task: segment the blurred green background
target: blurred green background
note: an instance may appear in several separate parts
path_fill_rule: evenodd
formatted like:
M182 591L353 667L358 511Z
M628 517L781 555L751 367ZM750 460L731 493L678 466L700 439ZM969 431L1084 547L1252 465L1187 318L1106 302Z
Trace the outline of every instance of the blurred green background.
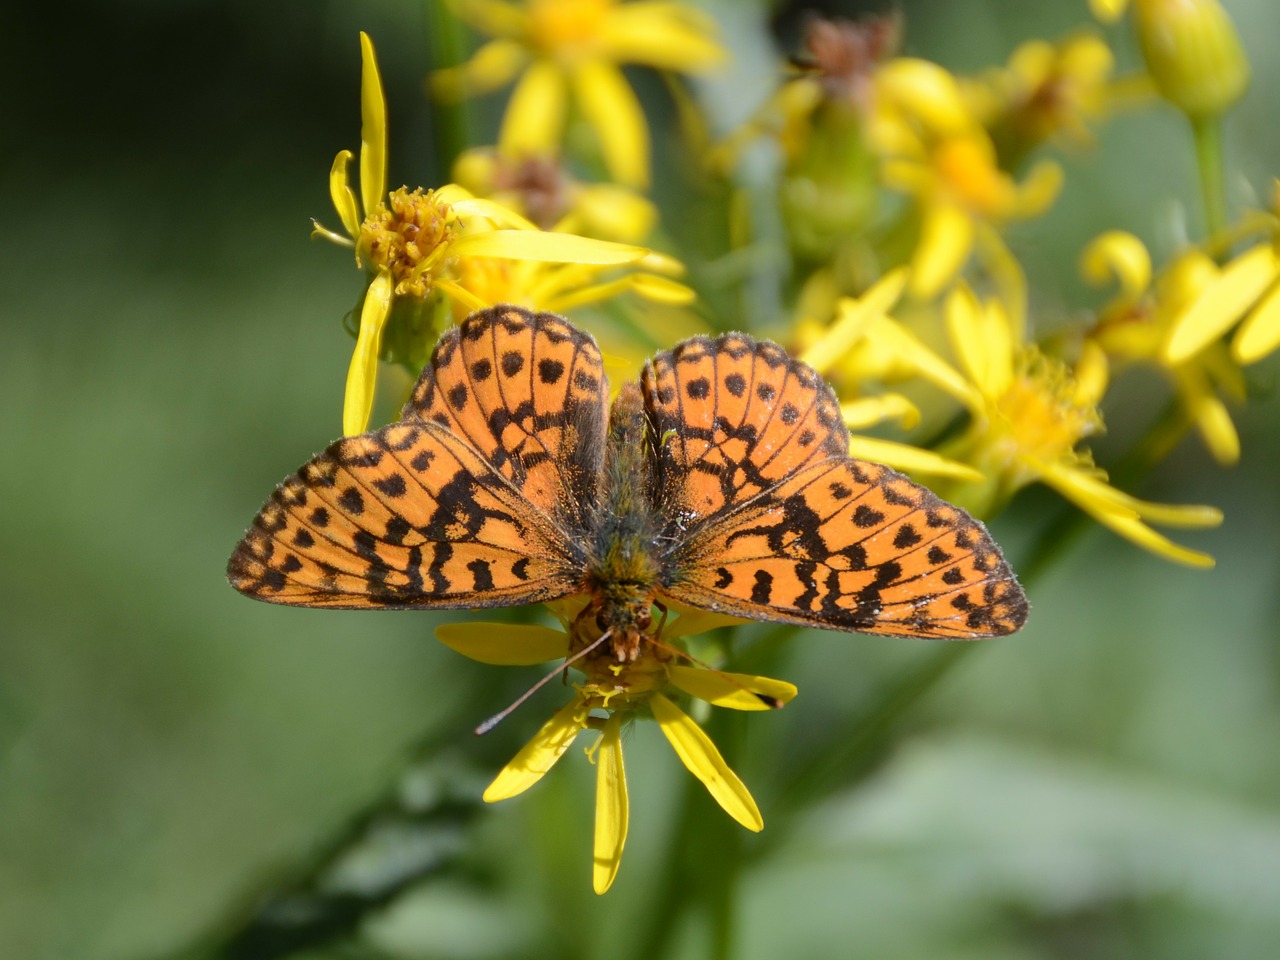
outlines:
M339 433L341 388L351 345L339 322L359 294L360 277L342 250L308 240L309 217L332 221L325 178L334 152L358 144L358 29L376 40L390 97L393 181L441 183L421 81L428 69L425 7L407 0L275 3L123 0L51 9L12 3L0 12L4 128L0 318L0 956L34 960L163 957L230 922L390 784L414 744L429 741L431 771L471 798L564 695L550 689L483 741L468 731L530 682L530 673L473 666L431 639L442 616L278 610L237 596L223 581L226 557L272 485ZM1153 500L1216 503L1227 512L1222 529L1183 539L1218 556L1213 572L1183 570L1093 529L1032 590L1033 618L1021 636L985 644L909 718L867 779L753 838L740 887L738 956L1266 958L1280 941L1280 418L1274 358L1251 374L1262 395L1239 415L1244 462L1222 471L1189 441L1136 492ZM366 925L383 957L615 956L628 953L645 927L685 775L648 725L629 741L633 822L627 861L611 894L597 901L589 891L590 768L574 756L528 796L486 810L436 841L450 866ZM1068 191L1049 217L1016 231L1042 323L1065 323L1083 303L1074 261L1086 239L1108 226L1132 229L1164 252L1181 197L1196 223L1193 157L1179 116L1157 108L1106 124L1096 150L1068 158ZM901 641L807 632L788 644L770 670L799 684L802 696L781 715L752 717L736 764L766 816L787 803L784 757L802 755L923 652ZM1056 37L1089 20L1084 0L903 0L909 51L965 72L998 62L1029 36ZM1280 7L1269 0L1228 1L1256 71L1252 92L1226 123L1236 201L1280 172ZM1149 421L1159 383L1133 376L1111 395L1099 461L1113 461ZM746 63L770 19L791 30L799 7L779 12L724 1L715 10L760 91L768 88L769 62ZM993 527L1013 559L1059 505L1033 492ZM677 956L702 956L707 934L695 915L676 932ZM708 98L747 113L748 96L723 85Z

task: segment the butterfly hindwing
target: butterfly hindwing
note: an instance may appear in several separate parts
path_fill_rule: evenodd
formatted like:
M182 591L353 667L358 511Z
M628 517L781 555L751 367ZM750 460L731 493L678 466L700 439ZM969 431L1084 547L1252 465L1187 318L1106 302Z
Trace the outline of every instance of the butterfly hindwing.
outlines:
M294 605L337 607L479 607L520 604L557 598L576 591L582 558L573 542L548 516L525 501L512 485L460 438L433 422L409 421L336 442L276 489L231 557L227 571L233 587L258 599Z
M584 531L587 515L598 494L606 418L608 389L599 350L592 338L553 314L538 314L512 306L499 306L476 312L442 336L401 416L406 420L427 420L443 425L470 444L530 503L552 516L564 528L577 536Z

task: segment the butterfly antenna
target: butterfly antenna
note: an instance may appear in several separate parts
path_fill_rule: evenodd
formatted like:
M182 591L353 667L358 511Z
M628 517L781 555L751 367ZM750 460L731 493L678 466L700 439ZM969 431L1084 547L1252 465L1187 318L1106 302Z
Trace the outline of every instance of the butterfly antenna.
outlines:
M731 685L755 697L770 709L778 709L784 706L783 702L772 696L752 690L725 672L699 659L684 651L663 642L655 637L648 640L656 647L672 654L677 657L688 661L699 668L707 670L717 675Z
M598 638L568 658L528 689L513 702L501 711L485 720L475 728L475 734L479 736L489 732L511 713L525 702L537 691L547 684L550 680L600 646L613 633L611 629L606 631Z

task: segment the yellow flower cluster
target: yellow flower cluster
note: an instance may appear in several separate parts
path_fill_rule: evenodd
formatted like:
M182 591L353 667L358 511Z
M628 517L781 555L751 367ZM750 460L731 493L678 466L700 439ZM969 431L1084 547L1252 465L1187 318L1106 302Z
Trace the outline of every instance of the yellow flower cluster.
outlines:
M1280 203L1230 219L1222 195L1216 121L1247 87L1249 70L1230 20L1215 0L1091 0L1096 16L1109 25L1130 7L1145 70L1120 78L1107 34L1095 25L1055 42L1035 38L1017 47L1004 64L967 77L899 52L904 26L900 16L810 23L796 67L748 122L708 152L706 166L731 179L749 146L765 138L777 147L779 212L789 240L787 310L772 331L837 387L845 422L856 432L850 453L924 476L946 497L989 519L1030 483L1045 484L1107 529L1160 556L1198 568L1213 565L1210 555L1169 540L1153 527L1209 528L1223 519L1217 508L1149 503L1113 487L1085 444L1101 430L1112 379L1134 364L1155 367L1166 377L1185 423L1223 465L1241 457L1229 405L1247 399L1245 368L1280 348ZM664 71L680 111L697 112L675 76L708 72L728 61L712 20L683 3L663 0L446 0L456 18L489 38L465 62L441 65L429 82L436 96L455 102L514 84L494 145L472 145L453 160L453 183L437 187L388 189L386 107L372 42L362 33L362 122L357 183L348 176L354 153L338 152L328 180L340 231L316 225L315 234L351 249L366 278L345 395L342 428L358 434L369 424L380 361L418 370L444 324L501 301L563 313L630 293L667 317L630 315L604 336L645 329L692 334L694 293L679 261L648 246L663 235L659 207L649 196L652 140L642 105L620 68L634 64ZM598 769L593 886L601 894L614 882L625 844L630 810L620 734L634 718L652 718L685 765L732 818L753 831L764 824L750 793L677 699L684 696L743 711L779 707L797 694L786 682L703 668L683 650L687 638L731 621L705 613L680 610L628 664L596 654L577 601L551 605L562 628L459 622L437 632L451 648L488 664L529 665L559 659L581 675L570 698L496 777L483 798L500 801L531 788L588 728L599 735L587 752ZM1039 337L1011 226L1031 224L1053 205L1064 186L1064 165L1048 151L1090 147L1099 124L1159 94L1192 120L1209 230L1157 266L1144 242L1126 231L1102 231L1080 257L1087 283L1117 288L1079 330ZM729 263L764 263L750 236L754 218L732 206L734 248L705 274L723 280ZM901 439L861 434L887 424L902 428ZM906 442L923 429L930 442Z

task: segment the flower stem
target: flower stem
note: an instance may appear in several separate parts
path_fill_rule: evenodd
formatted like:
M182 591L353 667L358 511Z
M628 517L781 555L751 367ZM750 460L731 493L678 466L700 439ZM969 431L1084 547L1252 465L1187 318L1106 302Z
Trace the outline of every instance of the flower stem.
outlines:
M1213 115L1191 119L1205 211L1207 233L1210 238L1226 230L1227 222L1222 138L1220 116Z
M445 168L435 172L434 178L438 183L449 180L453 162L468 144L474 142L470 134L469 112L465 101L433 101L431 105L432 124L435 143L431 155ZM457 17L452 14L443 0L426 0L427 42L434 68L454 67L465 59L463 44L463 28Z

